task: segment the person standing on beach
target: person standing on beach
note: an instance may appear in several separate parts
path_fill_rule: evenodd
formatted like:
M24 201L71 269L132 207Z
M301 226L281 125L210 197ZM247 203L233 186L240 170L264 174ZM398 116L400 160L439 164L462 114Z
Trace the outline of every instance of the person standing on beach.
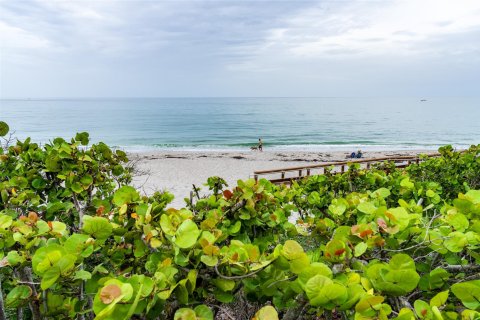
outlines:
M263 139L259 138L258 147L258 149L261 153L263 150L263 145L262 140Z

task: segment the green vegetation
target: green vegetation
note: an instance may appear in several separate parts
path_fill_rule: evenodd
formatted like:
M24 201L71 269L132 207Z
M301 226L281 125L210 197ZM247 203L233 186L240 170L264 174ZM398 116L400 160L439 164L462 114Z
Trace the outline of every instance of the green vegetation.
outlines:
M125 154L100 143L88 147L88 133L79 133L69 142L60 138L42 147L28 140L0 148L0 237L1 317L32 319L157 319L208 320L220 318L268 320L273 319L445 319L479 319L480 311L480 146L472 146L466 153L456 153L448 146L440 149L442 156L401 170L386 162L368 171L353 165L345 174L316 176L294 183L292 187L276 186L265 180L247 180L230 189L222 179L213 176L206 184L213 193L207 198L186 199L186 207L181 209L166 208L173 197L166 192L144 197L129 185L131 174ZM299 215L296 225L288 221L293 215Z

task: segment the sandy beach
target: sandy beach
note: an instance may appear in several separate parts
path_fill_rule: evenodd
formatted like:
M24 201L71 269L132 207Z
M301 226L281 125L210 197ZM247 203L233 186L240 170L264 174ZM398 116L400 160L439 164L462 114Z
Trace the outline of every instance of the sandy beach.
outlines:
M151 151L153 152L130 153L128 158L135 163L136 173L134 179L134 185L146 194L151 194L157 190L167 190L176 196L172 204L173 207L182 207L185 203L183 199L189 196L193 184L207 192L207 187L203 186L208 177L216 175L225 179L230 186L235 186L238 179L247 179L253 177L254 170L264 170L306 165L345 160L348 152L344 151L322 152L278 151L269 151L259 152L255 151L235 152L207 151ZM422 153L431 153L431 150L403 150L399 151L370 151L363 154L363 158L375 158L380 157L414 155Z

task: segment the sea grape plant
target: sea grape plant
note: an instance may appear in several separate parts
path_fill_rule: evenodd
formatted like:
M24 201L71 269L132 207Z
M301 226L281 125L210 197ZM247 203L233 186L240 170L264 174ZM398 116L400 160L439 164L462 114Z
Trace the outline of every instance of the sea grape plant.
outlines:
M212 195L187 198L185 208L169 208L172 197L168 192L158 192L150 196L142 195L130 185L131 173L125 153L100 143L89 146L88 134L82 133L69 141L60 138L40 147L28 139L0 150L0 233L1 317L16 319L209 319L220 318L269 320L274 319L306 319L342 317L348 319L477 319L480 315L479 253L480 241L480 187L472 169L478 166L480 149L474 146L464 153L457 153L447 147L440 157L400 170L387 163L368 170L353 165L345 174L314 176L295 183L290 187L274 185L266 180L245 180L230 188L221 177L213 177L206 183ZM453 183L438 171L434 174L428 171L440 164L445 168L444 173L450 175L455 169L459 183Z

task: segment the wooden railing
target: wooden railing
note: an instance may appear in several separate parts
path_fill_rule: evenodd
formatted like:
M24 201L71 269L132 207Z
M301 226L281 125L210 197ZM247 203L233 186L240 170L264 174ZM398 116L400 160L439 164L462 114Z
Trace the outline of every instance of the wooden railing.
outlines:
M380 157L379 158L359 159L354 159L343 161L331 162L327 162L319 164L293 167L267 170L262 170L254 171L253 175L256 181L263 176L268 176L270 181L274 183L279 184L301 179L307 176L314 175L324 174L327 167L334 167L331 173L342 173L348 170L349 165L356 163L359 164L365 168L369 169L372 164L386 161L390 161L394 162L396 166L400 168L405 167L413 163L419 163L423 159L418 155L414 155L412 156ZM433 153L429 154L424 154L428 157L437 157L441 155L438 153Z

